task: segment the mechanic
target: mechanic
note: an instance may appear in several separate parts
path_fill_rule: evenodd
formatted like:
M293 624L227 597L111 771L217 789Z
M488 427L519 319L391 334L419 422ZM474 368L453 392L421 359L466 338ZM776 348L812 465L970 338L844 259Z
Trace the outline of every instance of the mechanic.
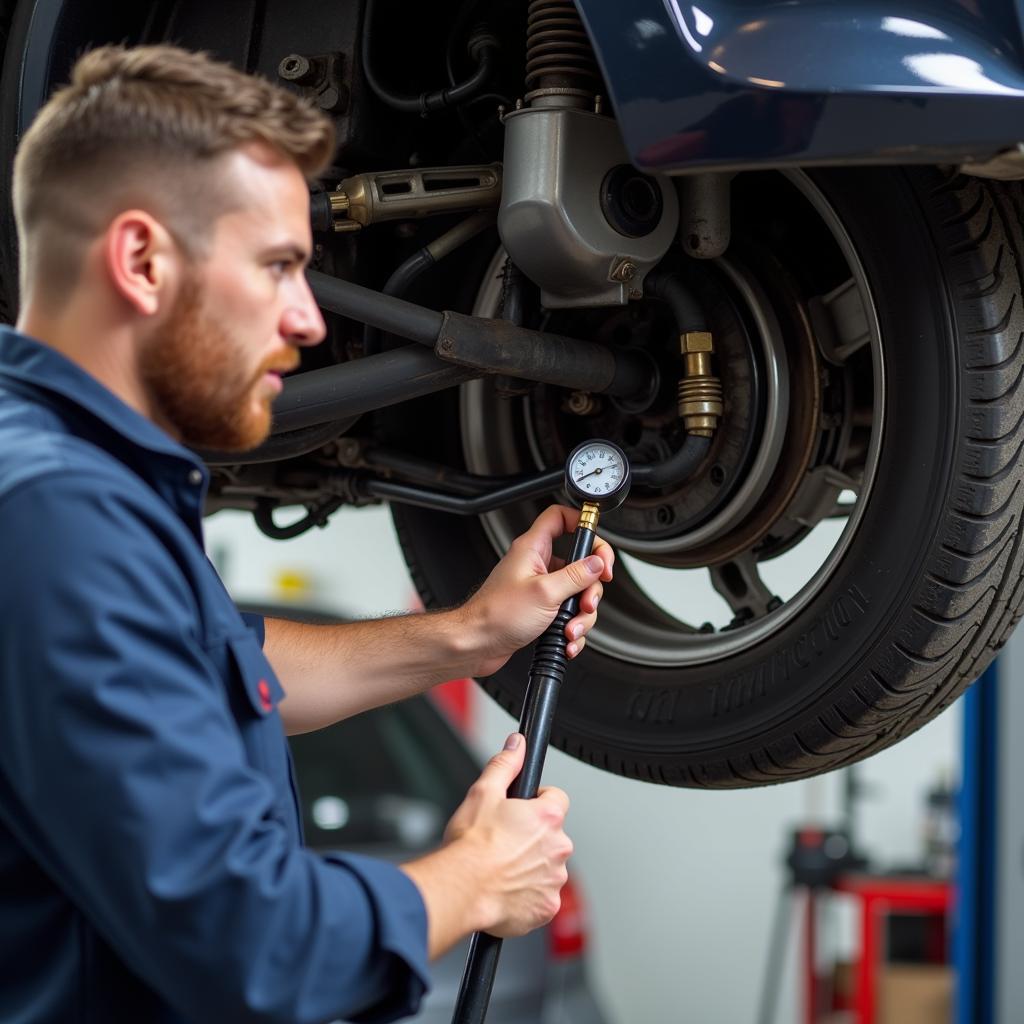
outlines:
M552 541L575 526L577 512L554 505L540 517L461 608L338 627L241 618L203 554L201 517L208 474L189 446L242 451L265 439L280 379L326 331L303 274L311 252L307 181L323 170L333 153L331 124L296 96L202 56L162 46L98 49L77 62L70 85L51 98L23 139L15 163L13 193L20 245L22 310L16 330L0 327L0 531L5 575L0 626L0 1019L9 1022L387 1021L415 1012L427 984L427 962L476 929L518 936L552 919L572 845L563 830L568 797L550 787L535 801L508 800L506 790L522 763L525 743L516 733L486 768L450 822L441 849L401 867L343 853L322 856L303 848L285 737L417 693L447 678L491 673L547 627L563 598L583 590L581 614L567 626L571 656L582 648L614 560L606 543L588 560L561 568L552 562Z

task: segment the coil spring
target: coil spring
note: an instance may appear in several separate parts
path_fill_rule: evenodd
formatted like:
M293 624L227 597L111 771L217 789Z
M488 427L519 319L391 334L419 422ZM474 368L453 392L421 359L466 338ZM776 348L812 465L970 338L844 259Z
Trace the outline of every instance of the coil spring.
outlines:
M538 95L575 95L590 98L601 88L601 79L594 52L574 4L569 0L531 0L528 10L526 72L527 101Z

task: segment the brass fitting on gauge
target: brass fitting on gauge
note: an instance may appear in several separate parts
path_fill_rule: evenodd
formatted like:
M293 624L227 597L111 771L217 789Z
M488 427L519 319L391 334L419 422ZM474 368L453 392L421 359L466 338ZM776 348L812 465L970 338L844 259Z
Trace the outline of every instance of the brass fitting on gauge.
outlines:
M587 502L582 505L581 511L577 527L587 529L596 532L599 519L600 508L597 504Z
M501 166L495 164L372 172L353 176L340 182L336 189L328 194L334 230L338 232L352 232L382 221L412 219L428 216L496 208L500 202L502 181Z
M714 349L712 333L705 331L691 331L680 334L680 346L686 365L686 376L679 382L678 393L679 416L683 419L687 432L698 436L711 437L723 412L723 394L721 382L712 370L711 360Z

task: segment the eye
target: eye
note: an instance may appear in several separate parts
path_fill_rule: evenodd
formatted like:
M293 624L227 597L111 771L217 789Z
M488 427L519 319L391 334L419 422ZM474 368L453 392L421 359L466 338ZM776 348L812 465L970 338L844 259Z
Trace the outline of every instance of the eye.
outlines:
M283 278L287 273L291 266L293 261L284 259L271 262L268 267L272 275L277 279Z

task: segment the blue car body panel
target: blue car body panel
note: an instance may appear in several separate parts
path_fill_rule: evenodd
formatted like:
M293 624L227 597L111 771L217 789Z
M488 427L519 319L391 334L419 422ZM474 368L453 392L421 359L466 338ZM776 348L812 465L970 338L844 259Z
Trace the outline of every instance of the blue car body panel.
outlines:
M866 0L575 0L595 47L631 159L645 170L675 171L861 163L955 163L984 160L1024 140L1024 0L902 0L894 5ZM135 37L135 29L123 25L128 10L141 25L147 5L107 5L81 0L29 0L18 5L12 37L22 39L20 59L6 62L3 93L15 110L0 109L0 126L20 136L45 97L54 75L70 64L85 23L95 39Z
M947 0L889 5L851 0L787 0L770 4L738 0L576 0L598 55L629 153L636 164L648 170L675 171L862 162L935 163L984 160L1024 139L1024 0Z

